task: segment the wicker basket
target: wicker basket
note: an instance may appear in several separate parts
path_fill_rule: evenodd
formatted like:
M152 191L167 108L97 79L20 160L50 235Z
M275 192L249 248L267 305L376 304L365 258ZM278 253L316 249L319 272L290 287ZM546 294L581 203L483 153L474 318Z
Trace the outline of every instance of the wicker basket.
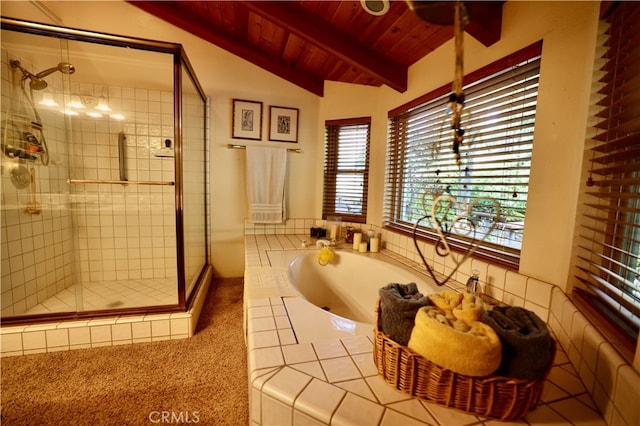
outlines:
M374 359L378 372L386 382L403 392L447 407L456 408L476 415L505 420L514 420L523 417L531 410L535 408L541 396L545 380L551 368L552 361L541 379L528 380L499 376L474 377L462 375L440 367L410 349L395 342L379 330L380 304L378 300L376 312ZM555 356L555 340L552 348Z

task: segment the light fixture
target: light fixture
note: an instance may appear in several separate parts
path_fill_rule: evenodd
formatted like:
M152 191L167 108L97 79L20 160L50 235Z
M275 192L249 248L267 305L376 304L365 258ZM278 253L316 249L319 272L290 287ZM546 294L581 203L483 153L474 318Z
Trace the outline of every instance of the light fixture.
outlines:
M72 95L70 100L66 105L71 108L80 109L84 109L85 107L79 95Z
M106 98L102 97L100 97L98 101L98 103L95 107L96 110L104 112L109 112L112 110L111 109L108 104Z
M124 120L125 117L121 114L113 114L111 115L110 116L110 117L116 120Z
M390 0L360 0L361 5L364 10L370 14L376 16L381 16L385 14L389 11L390 5Z
M102 116L103 115L98 112L92 111L88 111L86 114L91 117L96 118L101 118Z

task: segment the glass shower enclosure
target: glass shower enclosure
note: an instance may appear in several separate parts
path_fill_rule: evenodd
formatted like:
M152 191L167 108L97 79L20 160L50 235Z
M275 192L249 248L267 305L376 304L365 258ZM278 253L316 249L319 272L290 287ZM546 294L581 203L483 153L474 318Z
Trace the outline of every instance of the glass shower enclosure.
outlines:
M196 291L210 273L208 255L207 186L207 99L180 44L131 38L3 18L1 33L1 250L1 315L3 324L113 315L187 311Z

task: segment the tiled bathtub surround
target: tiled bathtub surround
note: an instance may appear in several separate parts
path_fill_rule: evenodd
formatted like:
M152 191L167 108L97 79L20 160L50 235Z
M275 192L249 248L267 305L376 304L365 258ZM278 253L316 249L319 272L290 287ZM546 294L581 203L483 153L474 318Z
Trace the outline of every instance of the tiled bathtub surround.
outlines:
M376 373L372 358L372 333L337 339L319 339L299 343L286 311L286 298L295 295L287 282L285 270L279 265L280 280L275 281L283 295L268 296L269 292L263 289L252 298L246 292L247 330L251 424L430 424L435 425L490 424L499 423L410 398L387 385ZM547 283L476 260L461 268L456 277L458 283L465 282L471 268L481 269L481 284L487 294L505 303L527 307L546 320L559 342L559 350L539 407L529 413L521 424L558 424L621 425L634 426L640 424L640 378L635 370L623 360L577 309L561 290ZM322 222L314 219L291 219L282 225L245 225L245 292L260 273L273 277L274 269L269 262L269 251L300 249L302 240L314 243L308 236L308 228ZM381 234L385 254L402 261L408 266L422 269L411 239L373 226L365 226ZM424 251L432 262L435 253L425 245ZM436 263L436 269L443 273L450 266ZM321 311L310 308L308 321L314 321L313 312ZM264 280L263 285L273 285L274 281Z

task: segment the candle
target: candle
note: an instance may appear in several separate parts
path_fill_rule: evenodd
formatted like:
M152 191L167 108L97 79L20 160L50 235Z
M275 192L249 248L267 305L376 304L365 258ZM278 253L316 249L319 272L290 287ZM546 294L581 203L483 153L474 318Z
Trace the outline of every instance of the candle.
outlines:
M330 239L334 240L337 239L337 234L338 226L334 224L335 225L331 225L330 232Z
M361 242L359 245L359 250L357 250L361 253L366 253L367 251L367 243L365 242Z
M361 244L362 234L358 232L359 233L354 233L353 238L353 250L359 250L360 242Z
M379 239L376 237L372 237L370 240L370 251L373 252L378 252L379 250Z

